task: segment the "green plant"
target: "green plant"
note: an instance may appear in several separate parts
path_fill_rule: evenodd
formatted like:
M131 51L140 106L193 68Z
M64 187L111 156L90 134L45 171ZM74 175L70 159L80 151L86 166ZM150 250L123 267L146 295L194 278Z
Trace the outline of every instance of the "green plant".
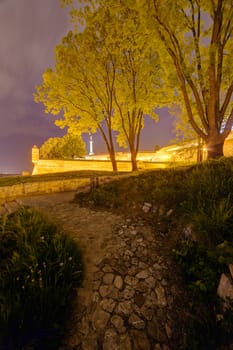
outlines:
M199 239L209 246L213 246L225 240L232 240L233 220L233 179L232 175L233 167L233 163L232 159L223 159L218 161L210 161L190 168L186 173L182 182L182 187L181 191L186 193L184 201L180 203L183 215L183 216L187 221L192 223Z
M184 276L184 279L190 291L190 311L187 320L187 331L185 350L195 350L216 349L219 344L222 345L230 341L233 327L232 307L224 311L220 321L217 316L221 304L216 294L216 292L221 273L227 271L229 263L233 261L233 247L232 243L226 241L218 245L213 249L208 249L203 245L197 242L189 240L182 241L178 248L173 250L177 261L180 266Z
M120 190L119 186L118 181L113 181L111 182L103 185L99 187L97 187L87 193L82 193L84 192L77 193L74 200L82 205L90 205L94 207L114 208L118 208L120 205L120 196L119 194Z
M195 228L199 235L202 240L210 245L217 244L225 240L232 240L233 224L233 204L232 200L228 194L228 196L217 201L211 202L208 197L206 200L202 199L202 201L200 204L200 200L197 199L197 207L195 211L189 215Z
M208 251L207 251L205 246L200 245L196 242L189 240L181 242L178 248L173 250L177 261L181 268L186 282L188 286L193 292L197 296L202 297L213 292L216 288L220 274L219 268L214 260L209 259Z
M52 349L51 342L55 342L55 338L59 338L61 332L64 328L71 311L74 290L82 284L83 266L80 250L75 242L67 235L59 230L57 226L39 212L33 209L22 207L14 213L0 219L0 243L0 254L2 258L0 264L0 341L10 343L14 333L14 346L20 346L30 343L44 343L43 348L46 349L46 340L50 344L48 349ZM33 349L37 349L36 344Z

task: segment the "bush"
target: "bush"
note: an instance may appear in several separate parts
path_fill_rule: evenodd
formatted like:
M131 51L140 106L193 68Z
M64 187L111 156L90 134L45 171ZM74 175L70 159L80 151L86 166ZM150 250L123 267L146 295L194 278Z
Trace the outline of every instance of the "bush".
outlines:
M30 344L32 349L51 349L56 348L61 332L64 328L72 308L73 292L82 284L83 267L80 250L72 239L59 230L57 226L40 213L30 208L22 207L14 213L0 218L0 254L1 258L0 265L0 343L5 344L3 349L20 349L24 346Z
M184 276L185 281L190 289L192 290L196 297L200 298L201 297L205 299L216 295L216 292L221 273L228 270L228 266L233 260L233 245L226 241L212 249L208 249L203 245L197 242L191 240L181 241L178 248L173 250L177 261L181 268Z
M217 349L218 347L232 341L233 319L232 313L233 309L233 303L229 309L222 310L220 301L216 294L217 288L220 278L221 272L228 272L228 266L233 260L233 245L228 242L224 242L213 249L208 249L200 243L187 240L181 243L178 248L173 250L183 273L185 281L190 291L190 312L187 319L187 333L185 350L196 350ZM218 319L218 313L222 314L222 318Z
M201 240L209 245L215 245L225 240L229 240L232 241L233 223L233 158L216 161L210 161L194 167L188 172L183 182L183 189L186 193L186 198L182 205L183 211L186 215L187 220L193 224Z

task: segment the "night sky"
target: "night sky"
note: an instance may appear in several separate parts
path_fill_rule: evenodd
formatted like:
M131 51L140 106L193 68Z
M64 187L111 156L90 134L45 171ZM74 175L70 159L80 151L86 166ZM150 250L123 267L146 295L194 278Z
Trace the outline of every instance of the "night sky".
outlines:
M19 173L25 170L32 171L31 156L31 148L35 143L39 146L50 137L61 136L65 133L54 125L54 117L43 113L43 104L36 104L33 99L36 85L40 85L42 81L42 75L46 68L54 66L54 47L59 43L61 39L70 30L68 11L60 7L59 0L0 0L0 120L1 124L0 131L0 172ZM160 121L156 124L146 117L146 126L142 133L141 150L152 150L157 143L161 146L167 145L172 138L172 119L163 108ZM104 153L105 149L99 135L93 135L95 153Z

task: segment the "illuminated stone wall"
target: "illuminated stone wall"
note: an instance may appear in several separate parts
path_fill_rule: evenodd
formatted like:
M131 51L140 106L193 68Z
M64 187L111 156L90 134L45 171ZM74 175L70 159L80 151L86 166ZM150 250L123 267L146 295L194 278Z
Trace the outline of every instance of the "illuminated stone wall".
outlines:
M23 197L29 195L36 195L48 193L53 193L67 191L74 191L81 187L88 186L90 183L90 177L86 178L70 179L58 180L42 181L34 182L22 183L10 186L4 186L0 188L0 205L8 201L12 201L20 197Z
M138 169L145 169L162 167L166 167L166 163L177 162L195 162L197 159L197 148L196 141L192 142L188 142L184 144L178 144L165 147L162 148L156 152L151 151L138 153ZM100 155L95 155L82 160L43 160L33 161L34 164L33 175L40 174L62 172L84 170L95 170L112 171L112 166L108 155L104 154ZM119 172L126 171L131 171L130 153L125 152L118 152L116 156ZM224 155L228 157L233 155L233 131L224 143ZM203 151L203 160L206 156L206 151Z
M34 166L32 175L48 173L63 172L71 171L86 170L95 170L112 171L112 163L108 160L39 160ZM128 161L118 161L118 171L131 171L131 163Z
M226 140L224 146L224 155L228 157L232 157L233 155L233 136L231 133L231 137Z

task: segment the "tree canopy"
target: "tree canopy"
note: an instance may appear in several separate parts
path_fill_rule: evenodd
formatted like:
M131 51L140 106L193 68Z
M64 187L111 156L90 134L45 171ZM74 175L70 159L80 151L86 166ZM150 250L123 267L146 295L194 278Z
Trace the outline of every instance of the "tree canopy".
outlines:
M156 120L155 107L160 107L168 101L162 78L163 73L159 60L159 55L150 45L146 34L142 37L140 19L136 17L137 13L132 8L115 3L115 6L100 6L95 10L85 12L86 26L81 32L71 31L56 48L56 64L54 69L47 69L43 76L43 84L36 89L35 100L44 104L48 113L56 114L63 112L64 118L55 123L61 127L68 126L72 129L81 132L94 132L98 129L106 144L113 166L113 170L117 170L115 155L115 145L114 138L117 133L117 142L122 146L128 147L131 153L132 169L137 170L136 158L139 147L141 129L144 127L144 116L149 115Z
M231 0L157 0L141 1L137 0L138 12L145 16L145 11L151 14L147 24L154 27L176 72L179 84L177 87L182 94L188 120L195 132L206 142L209 158L215 158L223 155L223 142L230 132L233 124L233 103L232 99L233 85L232 59L233 55L233 9Z
M141 31L136 39L141 40L146 32L155 52L160 52L160 56L165 63L165 71L178 96L182 96L186 112L185 118L197 135L205 141L208 151L208 157L213 158L223 155L223 143L231 130L233 122L233 103L232 99L233 89L233 73L232 69L233 45L233 13L232 0L127 0L123 2L119 0L109 0L83 1L81 9L77 12L76 1L66 0L61 0L63 4L73 5L72 15L86 19L85 14L97 7L110 7L118 4L118 8L127 6L137 13L135 18L140 18Z
M87 28L84 32L80 33L69 32L67 36L63 39L61 44L56 47L56 64L54 69L47 69L43 76L43 84L37 88L37 92L35 96L35 100L44 104L46 108L46 112L58 115L61 111L63 114L63 118L56 121L57 125L63 128L67 126L72 130L79 133L86 132L93 133L98 129L104 140L112 161L113 166L113 170L117 170L114 147L112 126L113 96L113 86L115 78L115 69L108 52L104 52L99 49L100 45L94 32Z
M69 133L64 136L60 138L58 137L50 138L46 141L44 142L40 148L40 158L43 159L72 159L76 157L83 157L86 153L86 151L85 144L80 136L74 135L73 135Z

